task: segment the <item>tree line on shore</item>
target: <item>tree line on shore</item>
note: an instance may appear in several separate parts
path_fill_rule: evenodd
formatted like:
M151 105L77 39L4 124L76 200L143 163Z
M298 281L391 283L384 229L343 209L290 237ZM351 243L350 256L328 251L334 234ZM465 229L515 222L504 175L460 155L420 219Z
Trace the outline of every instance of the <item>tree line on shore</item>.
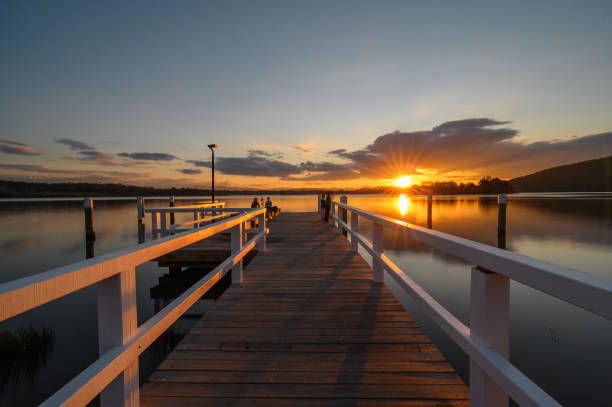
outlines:
M118 184L78 183L37 183L0 180L0 197L43 197L122 196L206 196L211 194L211 189L189 188L156 188L152 187ZM493 194L514 192L513 188L509 181L485 176L477 183L457 183L452 181L442 182L430 182L405 188L389 186L371 187L365 187L354 189L331 189L334 194L395 194L399 193L418 194ZM216 191L216 195L259 195L263 194L278 195L300 195L321 193L321 189L315 188L305 189L263 190L247 189L220 189Z

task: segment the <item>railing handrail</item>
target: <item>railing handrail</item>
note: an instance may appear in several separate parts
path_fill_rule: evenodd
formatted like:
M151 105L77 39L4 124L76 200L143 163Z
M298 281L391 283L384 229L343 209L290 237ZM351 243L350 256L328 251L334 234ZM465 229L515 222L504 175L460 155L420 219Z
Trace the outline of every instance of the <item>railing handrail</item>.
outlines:
M201 210L214 211L212 210L237 209L235 208L225 208L225 202L218 202L213 204L209 203L198 204L178 206L158 208L152 208L144 210L145 213L170 213L174 212L179 213L189 213L195 210Z
M81 289L118 274L126 268L136 266L231 228L265 212L265 209L254 209L250 212L246 212L241 216L234 217L196 229L180 233L135 246L122 249L53 269L0 284L0 322Z
M102 404L111 405L137 403L138 383L138 356L205 293L211 286L232 269L232 284L242 283L242 258L257 245L261 251L265 251L265 238L268 231L265 226L265 209L249 209L236 216L199 228L120 250L5 283L0 285L0 322L96 283L100 283L98 295L98 330L100 346L100 356L97 360L44 402L45 406L64 405L85 405L104 389L106 396ZM231 256L138 328L135 306L135 267L163 255L229 229L232 231ZM259 233L245 243L244 225L256 216L259 220ZM124 376L129 371L130 375L117 382L117 376L123 372Z
M508 360L509 280L515 280L612 320L612 280L607 279L486 245L445 233L424 228L348 205L343 195L343 202L333 201L330 209L332 222L351 236L351 250L357 252L359 243L372 257L374 282L383 282L382 270L386 271L399 285L470 357L470 387L471 401L473 406L506 405L508 395L521 405L538 406L561 406L556 401ZM470 302L470 327L466 326L397 266L384 253L384 227L406 234L410 238L477 265L472 268ZM373 222L373 243L358 232L359 217L363 217ZM352 212L350 226L346 223L348 211ZM339 207L346 211L341 218ZM486 379L486 375L493 381L491 385Z
M357 214L387 228L406 233L409 238L426 244L448 254L503 275L511 279L566 301L604 317L612 320L612 280L567 267L551 263L446 233L429 229L382 215L360 209L334 200L333 204Z

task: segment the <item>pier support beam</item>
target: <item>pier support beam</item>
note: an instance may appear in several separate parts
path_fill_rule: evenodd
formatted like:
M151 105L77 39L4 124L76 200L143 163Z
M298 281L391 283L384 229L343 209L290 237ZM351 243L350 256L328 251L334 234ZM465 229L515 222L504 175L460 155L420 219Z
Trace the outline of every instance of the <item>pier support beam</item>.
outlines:
M478 267L473 267L471 274L470 311L470 327L471 337L484 346L493 348L505 358L509 357L509 278ZM497 406L502 407L507 407L509 402L506 394L474 361L470 359L470 391L471 405L475 407Z
M244 232L244 223L241 222L237 225L231 229L231 253L233 254L241 251L243 246ZM238 263L233 266L231 273L232 285L242 284L243 280L243 260L241 259Z
M137 320L136 286L135 267L131 267L97 284L98 298L98 329L99 355L101 356L111 348L123 345L136 333L138 327ZM102 407L120 406L135 407L139 405L139 373L138 358L133 362L106 387L100 394L100 403Z

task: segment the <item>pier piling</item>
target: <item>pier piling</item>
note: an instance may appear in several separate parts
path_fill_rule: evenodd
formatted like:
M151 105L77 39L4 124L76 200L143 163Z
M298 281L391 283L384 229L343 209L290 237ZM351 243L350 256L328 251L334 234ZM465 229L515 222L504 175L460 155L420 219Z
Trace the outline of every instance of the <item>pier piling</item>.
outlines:
M431 194L427 196L427 228L432 229L432 203L433 199Z
M84 211L86 243L86 258L94 257L94 252L95 232L93 214L93 198L84 198Z
M503 193L498 195L498 248L505 249L506 247L506 219L507 199L506 195Z

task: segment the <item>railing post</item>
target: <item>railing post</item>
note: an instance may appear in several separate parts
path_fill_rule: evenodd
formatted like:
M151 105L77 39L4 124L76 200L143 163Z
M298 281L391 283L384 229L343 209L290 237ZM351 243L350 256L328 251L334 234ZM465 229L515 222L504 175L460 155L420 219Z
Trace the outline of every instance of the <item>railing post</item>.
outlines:
M350 224L351 232L351 251L356 253L357 251L358 253L358 241L355 234L358 233L359 222L359 218L358 214L354 211L351 211L351 220Z
M234 226L231 230L231 254L233 255L241 251L243 246L244 226L244 222L240 222L238 225ZM237 264L233 266L231 273L232 285L238 284L242 284L243 280L243 262L241 259Z
M86 258L91 258L95 256L94 251L95 233L93 213L93 198L85 198L84 201L84 214L85 220L86 242Z
M321 194L318 194L317 197L317 213L321 214L322 210L321 199L322 198Z
M258 232L260 233L265 233L266 228L265 213L261 213L263 214L258 215ZM266 235L264 234L264 237L260 241L258 244L258 254L260 253L264 253L266 249Z
M175 205L175 198L174 196L170 196L169 199L169 207L174 207ZM174 225L175 223L175 217L174 212L171 212L170 215L170 225Z
M158 212L154 212L150 215L152 215L151 220L152 218L152 228L151 226L152 232L152 240L157 240L160 236L160 231L159 227L160 221L160 213Z
M506 219L507 199L506 194L503 193L498 195L498 248L505 249L506 247Z
M431 194L427 196L427 228L432 229L432 196Z
M470 328L471 336L474 340L487 347L491 347L507 359L509 355L509 278L478 267L473 267L471 274L470 311ZM472 360L470 360L470 391L471 405L475 407L496 406L508 406L508 397L502 389Z
M136 333L138 327L137 316L135 268L132 266L118 274L102 281L97 284L98 310L98 327L99 355L101 356L111 348L123 345ZM139 374L138 357L135 357L134 361L105 388L100 394L100 403L102 407L119 406L139 406Z
M341 208L342 220L345 224L348 224L347 215L347 211L345 208ZM341 203L345 204L346 206L347 202L347 196L343 195L342 195L340 199ZM347 234L347 230L344 228L340 226L339 228L341 232L341 234L342 232L346 238Z
M373 235L372 242L375 253L382 254L384 253L384 229L382 225L373 222ZM374 282L381 283L383 282L383 263L376 256L372 256L373 280Z
M335 217L336 207L334 202L332 201L331 200L330 217L330 221L332 226L335 226L336 224Z

